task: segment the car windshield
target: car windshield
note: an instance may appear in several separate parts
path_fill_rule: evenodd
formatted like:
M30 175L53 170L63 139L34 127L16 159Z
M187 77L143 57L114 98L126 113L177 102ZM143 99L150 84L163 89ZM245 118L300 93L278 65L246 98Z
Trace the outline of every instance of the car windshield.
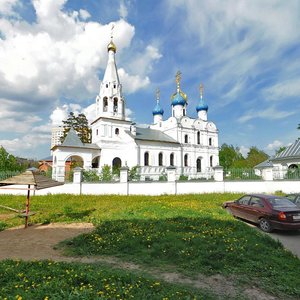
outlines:
M273 199L269 199L269 201L271 204L273 208L285 207L296 208L297 206L292 202L288 199L286 198L271 198Z

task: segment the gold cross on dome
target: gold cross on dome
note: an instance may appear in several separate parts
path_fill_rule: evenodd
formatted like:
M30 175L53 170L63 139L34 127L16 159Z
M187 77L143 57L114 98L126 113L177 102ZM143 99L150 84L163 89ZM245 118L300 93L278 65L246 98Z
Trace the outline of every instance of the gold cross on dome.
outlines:
M200 93L201 99L203 96L203 94L204 88L202 83L200 83Z
M160 90L158 87L156 90L156 100L159 101L160 97Z
M114 27L114 23L112 23L111 28L111 39L113 39L113 33Z
M178 70L176 74L176 82L178 86L179 86L181 79L181 72Z

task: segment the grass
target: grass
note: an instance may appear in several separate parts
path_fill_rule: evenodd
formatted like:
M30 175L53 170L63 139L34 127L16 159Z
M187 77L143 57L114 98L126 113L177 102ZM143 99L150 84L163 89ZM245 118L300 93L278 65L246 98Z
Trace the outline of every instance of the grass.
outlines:
M156 280L150 277L138 276L122 270L112 270L102 266L78 264L60 263L48 261L36 262L6 261L0 263L0 299L15 299L19 300L26 299L73 299L147 299L215 299L215 296L209 292L201 292L198 290Z
M188 276L193 277L200 273L207 275L220 274L228 278L234 278L240 285L254 286L282 298L300 298L300 280L299 276L300 260L284 249L280 244L264 234L235 219L220 207L224 201L236 199L241 195L234 194L204 194L202 195L159 196L154 197L144 196L87 196L59 195L37 196L32 198L31 209L39 213L31 218L31 222L47 223L52 222L92 222L97 226L95 231L90 234L82 235L63 244L69 254L84 255L114 255L124 260L136 262L145 266L161 268L163 271L174 270ZM0 196L0 203L7 206L22 209L25 203L25 197L13 196ZM24 221L1 209L0 208L0 216L10 216L1 221L3 226L9 227L20 224ZM28 269L35 268L32 264Z

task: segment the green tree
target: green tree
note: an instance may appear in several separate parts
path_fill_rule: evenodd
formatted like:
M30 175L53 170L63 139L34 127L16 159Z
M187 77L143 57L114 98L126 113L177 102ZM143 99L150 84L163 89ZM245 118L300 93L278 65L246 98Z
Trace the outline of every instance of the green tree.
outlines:
M112 179L112 174L111 167L108 165L104 165L101 170L100 176L100 180L103 181L111 181Z
M77 133L80 139L83 143L91 143L91 130L88 124L88 121L85 115L81 113L77 116L72 112L70 112L68 117L67 120L63 120L64 134L61 139L61 142L63 142L66 136L70 129L71 128L73 128Z
M247 155L246 162L246 167L252 168L258 164L268 159L270 157L263 151L258 149L258 148L254 146L252 147L251 147Z
M1 146L0 149L0 171L18 171L24 169L22 165L18 163L16 157L6 151L4 147Z
M243 160L243 156L242 155L239 151L239 148L232 145L227 145L225 142L221 147L220 151L219 152L219 157L220 165L223 166L224 169L232 168L233 167L235 162L241 160Z
M275 151L275 155L277 155L284 151L287 147L285 146L281 146L280 148Z

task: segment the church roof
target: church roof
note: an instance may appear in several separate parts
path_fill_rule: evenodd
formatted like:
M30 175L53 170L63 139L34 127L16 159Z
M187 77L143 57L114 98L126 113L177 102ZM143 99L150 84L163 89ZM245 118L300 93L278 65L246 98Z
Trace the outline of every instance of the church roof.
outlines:
M267 160L260 163L253 168L257 169L261 169L269 167L273 167L273 163L269 160L271 159L267 159Z
M300 138L298 138L293 144L288 147L283 151L276 155L274 159L271 160L275 161L278 160L291 158L300 157Z
M162 132L158 130L147 128L136 127L136 135L132 135L129 131L126 131L128 134L136 140L154 141L170 143L179 144L176 140L170 137Z
M57 145L52 148L53 149L57 147L75 147L80 148L95 149L99 149L101 148L97 145L92 143L83 143L80 139L76 132L72 127L67 134L67 135L64 141L61 145Z

